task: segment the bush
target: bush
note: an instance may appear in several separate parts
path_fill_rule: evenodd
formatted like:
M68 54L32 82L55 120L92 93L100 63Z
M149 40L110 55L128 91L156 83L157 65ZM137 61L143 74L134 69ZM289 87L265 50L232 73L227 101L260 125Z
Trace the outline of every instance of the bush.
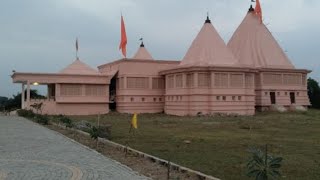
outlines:
M281 177L280 170L283 159L282 157L275 157L269 154L268 155L267 146L266 144L266 148L265 152L259 149L255 148L251 148L250 152L252 153L252 156L247 164L248 171L247 174L248 177L252 177L258 180L279 179L277 178Z
M35 117L35 113L31 110L19 109L21 110L17 110L17 114L20 116L28 118L34 118Z
M111 125L101 125L98 127L94 127L90 122L84 121L79 121L81 122L76 122L74 125L75 128L88 133L90 134L92 133L96 133L95 131L99 130L98 131L98 136L102 138L111 139Z
M59 121L63 123L63 125L64 123L67 128L72 128L73 126L72 120L68 117L67 116L59 115Z
M75 128L85 132L90 133L92 126L90 122L85 121L81 120L83 121L78 122L77 121L74 125Z
M35 118L36 122L40 124L47 125L49 124L49 118L45 115L36 115Z
M90 135L92 139L97 140L100 134L100 131L97 127L93 126L92 127L89 133L90 133Z
M110 141L111 137L111 125L103 125L105 126L101 126L97 129L99 129L99 137L109 139Z

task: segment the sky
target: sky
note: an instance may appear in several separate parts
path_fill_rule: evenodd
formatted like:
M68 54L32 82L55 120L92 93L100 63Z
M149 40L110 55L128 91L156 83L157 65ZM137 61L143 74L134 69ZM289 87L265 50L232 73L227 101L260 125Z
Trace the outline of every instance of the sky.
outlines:
M0 96L11 96L21 89L21 84L13 84L10 76L13 70L20 72L43 72L54 73L59 71L75 60L75 38L79 38L79 56L82 61L93 67L116 60L122 57L118 49L120 40L120 17L122 12L124 17L128 39L127 51L128 57L132 57L140 44L139 40L142 36L146 47L155 59L168 60L181 60L202 26L208 11L212 23L227 44L230 38L245 16L252 0L162 0L156 1L150 0L38 0L2 0L0 8L0 20L1 24L0 33ZM296 68L305 68L313 71L309 76L320 81L320 33L320 0L261 0L264 22L285 51Z

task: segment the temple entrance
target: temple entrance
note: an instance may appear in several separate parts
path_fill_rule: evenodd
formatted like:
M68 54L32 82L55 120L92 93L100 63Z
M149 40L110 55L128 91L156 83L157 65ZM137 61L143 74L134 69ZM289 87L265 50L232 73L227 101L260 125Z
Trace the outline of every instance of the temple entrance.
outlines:
M55 96L56 92L55 84L48 84L47 87L48 85L48 89L47 98L50 100L55 100Z
M116 86L117 81L116 78L117 80L117 75L118 74L114 75L110 82L109 89L109 107L110 111L116 111L116 90L117 84Z
M276 104L276 93L274 92L270 92L270 96L271 104Z
M290 98L291 104L295 104L296 102L295 97L295 93L294 92L290 92Z

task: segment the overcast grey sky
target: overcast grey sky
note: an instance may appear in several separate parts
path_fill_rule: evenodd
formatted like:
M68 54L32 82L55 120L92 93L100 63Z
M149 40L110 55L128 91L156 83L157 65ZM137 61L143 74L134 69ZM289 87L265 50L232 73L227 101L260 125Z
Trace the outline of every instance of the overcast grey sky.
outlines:
M72 62L75 58L75 38L79 37L79 56L86 63L93 67L121 58L118 48L120 36L120 12L124 15L128 39L128 57L132 56L138 48L139 43L138 39L142 36L148 49L155 59L161 59L178 60L182 59L188 48L203 24L207 12L209 12L213 24L227 43L246 14L251 0L147 0L27 0L2 0L0 8L0 20L1 24L0 33L0 96L10 96L20 90L20 85L14 84L9 76L13 70L25 72L57 72ZM298 68L305 68L313 70L312 77L320 81L320 0L261 0L265 23L286 52L293 63Z

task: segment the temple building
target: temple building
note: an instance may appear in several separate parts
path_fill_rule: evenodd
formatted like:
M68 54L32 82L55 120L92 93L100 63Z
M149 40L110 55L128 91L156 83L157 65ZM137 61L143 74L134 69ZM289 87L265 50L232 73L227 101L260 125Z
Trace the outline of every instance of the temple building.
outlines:
M294 109L298 108L301 109L301 106L306 106L310 105L307 90L307 74L311 72L311 71L303 69L296 69L290 61L275 39L265 25L259 21L252 6L251 6L246 16L228 43L228 47L243 66L254 68L258 71L255 76L255 107L261 110L270 109L270 106L277 109L279 108Z
M23 93L27 85L27 98L22 92L22 109L32 109L31 105L35 103L42 103L42 114L86 115L93 114L106 114L111 110L123 113L164 113L173 115L184 116L223 114L254 115L257 110L304 110L310 105L307 93L307 75L311 71L295 68L265 25L259 19L254 10L251 6L243 21L237 29L227 45L220 36L212 24L208 16L202 28L192 43L184 57L181 61L155 60L142 42L135 55L131 58L125 58L98 66L97 70L90 67L78 59L64 69L57 73L34 73L14 72L12 78L14 83L21 83ZM30 86L35 84L48 85L47 99L37 100L30 99Z

